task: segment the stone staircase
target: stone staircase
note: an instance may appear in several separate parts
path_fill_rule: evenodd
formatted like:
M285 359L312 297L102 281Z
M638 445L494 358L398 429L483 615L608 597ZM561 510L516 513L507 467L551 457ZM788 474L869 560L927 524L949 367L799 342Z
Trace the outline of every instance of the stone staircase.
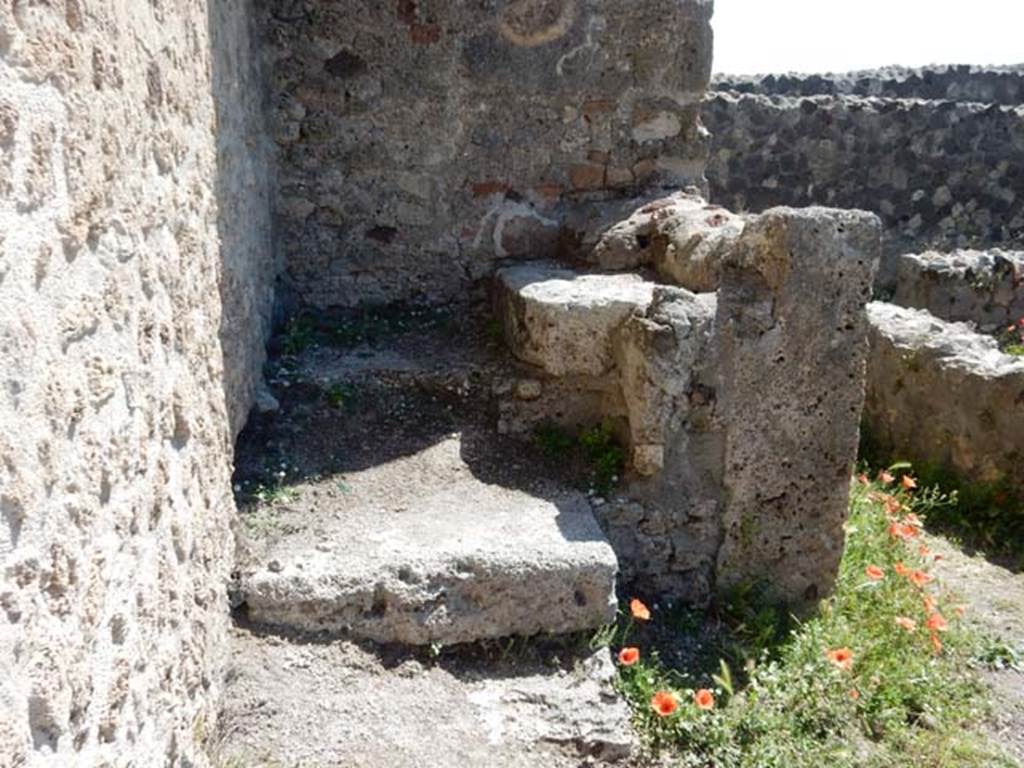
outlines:
M610 687L614 670L608 650L590 650L587 639L616 615L618 562L594 516L592 498L580 489L575 471L545 457L529 436L498 434L498 402L528 380L521 365L508 357L483 312L440 316L403 315L379 338L354 344L320 344L284 358L271 381L277 411L255 415L240 443L236 488L244 501L234 598L239 610L226 704L222 755L249 764L388 766L565 766L578 765L581 756L617 760L633 749L628 710ZM371 704L378 694L403 713L398 725ZM360 746L369 735L386 734L387 747ZM530 637L508 655L510 637Z
M239 444L236 479L242 520L234 597L238 610L235 675L228 693L228 754L254 759L305 759L316 765L398 766L493 765L573 766L582 755L614 759L630 752L629 714L612 689L610 655L579 642L615 618L619 578L641 592L699 603L708 600L714 585L750 575L771 580L786 599L813 600L831 585L838 561L861 394L866 295L877 257L878 227L872 216L824 210L779 210L744 220L685 194L644 206L598 240L591 263L572 268L545 262L525 262L498 270L487 308L377 320L378 329L322 319L315 334L293 333L271 379L278 411L255 416ZM622 446L613 493L588 488L571 450L546 456L533 436L539 426L581 435L597 426L599 436ZM358 734L328 732L314 749L300 738L332 721L366 717L366 697L386 689L389 703L421 714L388 736L391 763L358 751ZM510 664L506 653L473 659L496 642L524 649ZM296 698L316 701L329 712L296 713ZM460 723L438 722L436 709L452 712ZM806 410L828 396L831 409ZM788 430L777 434L767 427L781 420Z

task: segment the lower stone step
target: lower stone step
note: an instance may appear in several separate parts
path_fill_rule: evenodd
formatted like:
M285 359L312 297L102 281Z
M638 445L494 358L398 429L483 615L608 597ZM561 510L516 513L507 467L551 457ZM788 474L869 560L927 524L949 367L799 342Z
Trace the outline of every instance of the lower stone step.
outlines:
M635 747L628 706L613 690L614 667L609 650L578 652L556 641L524 643L509 653L486 655L478 648L450 651L435 657L409 649L376 649L370 645L302 636L286 637L238 628L231 632L230 667L225 686L219 736L212 744L216 766L302 766L308 768L574 768L604 760L621 765Z
M616 559L582 494L563 488L524 489L481 480L463 458L462 441L456 433L426 448L344 476L344 480L314 480L297 486L278 523L283 533L271 537L242 564L239 588L251 621L304 630L330 630L382 643L451 644L508 636L571 632L599 627L614 616Z

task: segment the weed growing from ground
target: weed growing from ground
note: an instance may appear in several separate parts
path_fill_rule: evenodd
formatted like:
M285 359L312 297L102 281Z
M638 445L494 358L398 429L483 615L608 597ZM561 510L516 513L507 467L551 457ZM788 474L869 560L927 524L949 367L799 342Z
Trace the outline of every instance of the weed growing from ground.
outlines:
M720 658L677 667L662 661L657 645L666 635L656 625L677 619L653 607L649 621L635 611L613 628L605 628L602 637L619 655L618 687L633 707L635 724L651 750L673 753L681 766L728 768L795 768L827 765L831 768L922 766L1013 766L970 730L988 707L984 688L969 668L982 654L982 642L959 623L962 599L930 574L934 556L921 542L920 530L924 517L952 503L942 492L917 490L912 478L887 472L874 482L863 476L852 486L846 548L834 595L821 603L815 616L801 621L766 600L764 589L751 584L722 599L716 620L723 626L709 646ZM1001 659L1010 654L990 648Z
M611 425L604 423L574 435L557 425L543 424L537 427L534 433L535 442L549 459L563 461L577 462L583 465L584 480L588 488L600 494L606 494L616 486L622 476L625 461L623 450Z
M1024 318L1020 318L1017 322L1001 330L997 335L997 341L1001 350L1006 354L1017 356L1024 356Z

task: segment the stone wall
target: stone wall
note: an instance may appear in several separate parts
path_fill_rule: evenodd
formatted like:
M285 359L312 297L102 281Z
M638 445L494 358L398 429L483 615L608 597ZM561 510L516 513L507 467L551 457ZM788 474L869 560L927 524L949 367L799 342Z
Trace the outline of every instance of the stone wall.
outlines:
M836 74L729 75L719 74L712 79L713 90L764 95L804 96L825 95L849 95L884 98L911 98L944 101L974 102L1012 106L1024 103L1024 65L993 67L960 65L916 68L892 67Z
M994 338L977 333L969 323L949 323L924 310L906 308L883 302L869 304L871 354L864 419L865 430L879 458L910 461L929 468L945 470L964 479L1024 493L1024 480L1020 472L1024 426L1024 358L1001 353Z
M992 334L1015 324L1024 317L1024 252L993 249L989 251L956 251L948 253L928 252L920 254L901 254L890 259L888 273L876 288L886 299L899 306L926 310L935 317L950 322L971 322L983 333Z
M213 722L228 620L225 587L232 556L229 410L238 421L253 390L267 300L267 173L260 154L247 152L259 115L248 103L252 72L240 63L247 44L243 0L170 0L160 3L67 1L5 4L0 8L0 493L0 759L4 765L158 766L203 764L196 742ZM219 48L211 62L209 25ZM226 378L224 355L236 370ZM218 194L227 206L218 217ZM220 152L213 131L219 121ZM223 103L215 112L214 90Z
M255 25L254 0L208 0L212 88L216 117L217 166L215 180L215 193L218 205L217 227L221 245L220 291L222 310L220 341L223 349L226 398L233 436L239 434L261 382L260 373L266 357L265 344L270 333L275 297L275 279L280 270L279 258L275 256L271 220L272 201L275 194L275 147L267 132L265 75L261 39Z
M922 246L957 247L1024 242L1024 107L1020 106L851 95L771 95L715 91L705 100L702 116L714 139L707 172L713 201L738 209L760 210L775 205L820 204L869 210L879 214L888 231L888 251L920 250ZM812 90L812 84L836 88L843 81L806 79L785 90Z
M653 188L702 184L707 140L696 115L711 72L710 0L644 0L630 4L629 14L611 0L492 0L470 4L431 0L385 2L311 0L306 2L262 2L269 47L273 135L280 149L281 194L277 214L289 283L297 299L318 306L409 300L443 300L464 294L469 283L491 272L500 258L545 258L574 248L577 231L564 223L609 200L635 196Z

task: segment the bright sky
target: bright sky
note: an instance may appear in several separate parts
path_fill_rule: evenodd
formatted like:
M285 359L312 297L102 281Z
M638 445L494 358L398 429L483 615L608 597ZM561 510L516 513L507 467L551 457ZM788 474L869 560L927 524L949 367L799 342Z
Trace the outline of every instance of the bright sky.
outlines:
M932 63L1013 64L1024 62L1024 0L831 0L715 0L714 25L715 35L714 66L715 73L748 74L792 72L837 72L891 65L919 66Z

